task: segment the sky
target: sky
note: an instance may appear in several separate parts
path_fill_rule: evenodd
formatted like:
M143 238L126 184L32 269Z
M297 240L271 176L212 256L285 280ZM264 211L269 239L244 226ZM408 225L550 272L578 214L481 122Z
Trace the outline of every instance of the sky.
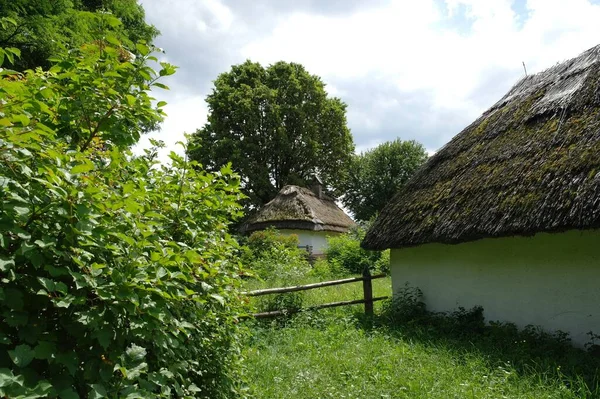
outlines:
M208 113L204 99L211 91L215 77L248 59L266 65L281 61L302 63L309 72L322 77L329 95L339 97L348 105L347 118L358 153L390 140L417 140L432 154L502 97L526 73L536 73L572 57L600 43L600 0L199 0L141 0L148 21L162 32L154 43L165 51L159 58L178 66L178 72L164 81L172 90L153 93L156 98L169 102L165 109L168 115L160 130L148 136L166 142L167 149L179 151L175 143L204 125Z

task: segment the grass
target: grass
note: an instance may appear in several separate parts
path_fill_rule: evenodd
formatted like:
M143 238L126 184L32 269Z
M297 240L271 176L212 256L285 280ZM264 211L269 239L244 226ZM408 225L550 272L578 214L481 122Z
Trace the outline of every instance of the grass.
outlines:
M596 382L600 363L583 351L576 350L542 335L518 333L509 327L493 327L477 332L467 331L439 318L427 318L417 321L395 322L389 318L380 305L376 307L377 317L373 320L366 320L362 314L362 304L356 306L302 313L286 321L249 322L251 333L245 346L244 354L250 388L257 398L535 398L600 398L600 391ZM312 290L305 293L304 305L360 298L362 294L361 283ZM373 281L375 296L390 294L389 278Z

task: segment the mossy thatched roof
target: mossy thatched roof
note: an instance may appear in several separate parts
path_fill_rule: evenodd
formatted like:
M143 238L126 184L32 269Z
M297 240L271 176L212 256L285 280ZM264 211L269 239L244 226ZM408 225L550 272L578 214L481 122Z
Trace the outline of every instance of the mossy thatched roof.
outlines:
M267 228L272 226L278 229L294 229L318 231L346 232L356 223L337 206L333 198L324 193L320 197L309 189L297 186L289 185L283 188L273 200L268 203L242 227L242 232L250 232Z
M541 73L523 78L499 101L428 160L384 209L364 239L363 246L370 249L396 248L431 243L457 243L481 238L520 235L580 229L600 228L600 45L570 60L557 65Z

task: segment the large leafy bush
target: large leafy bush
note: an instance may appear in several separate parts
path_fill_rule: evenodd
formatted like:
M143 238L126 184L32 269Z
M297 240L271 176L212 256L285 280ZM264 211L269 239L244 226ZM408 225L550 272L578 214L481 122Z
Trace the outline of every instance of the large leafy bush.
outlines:
M258 278L269 281L270 285L277 283L282 284L289 284L298 282L301 279L310 271L310 265L307 259L307 253L303 250L298 248L299 241L297 235L281 234L275 229L266 229L268 230L259 231L252 233L247 240L242 261L251 272Z
M0 396L13 398L56 397L187 397L216 398L239 396L235 366L237 349L236 306L237 264L231 260L237 244L227 233L227 223L239 213L237 180L228 168L211 175L173 154L171 166L158 165L155 150L148 150L144 156L134 157L127 148L136 142L143 131L160 120L163 112L153 105L148 93L160 76L172 74L175 68L165 63L157 74L146 65L151 50L141 43L136 50L145 56L134 58L110 36L55 59L51 71L29 71L22 75L3 71L0 81L0 248Z
M378 271L389 272L389 250L383 251L371 251L365 250L360 247L360 243L365 235L365 230L359 227L357 227L348 233L328 238L328 247L325 252L327 261L330 264L332 269L339 270L344 270L348 273L357 274L362 273L365 268Z

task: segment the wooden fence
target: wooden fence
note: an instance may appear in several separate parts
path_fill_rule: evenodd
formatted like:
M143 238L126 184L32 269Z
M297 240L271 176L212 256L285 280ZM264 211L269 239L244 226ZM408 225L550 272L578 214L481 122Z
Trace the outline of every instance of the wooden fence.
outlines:
M387 299L389 296L373 297L372 280L386 277L386 274L381 274L371 275L367 268L361 277L356 277L343 279L289 287L263 289L242 293L248 296L258 296L274 294L278 294L308 290L343 284L347 284L362 281L363 283L363 299L334 302L297 309L285 309L254 314L252 316L256 318L263 318L274 317L298 312L343 306L358 304L364 303L365 314L369 315L373 315L373 302Z

